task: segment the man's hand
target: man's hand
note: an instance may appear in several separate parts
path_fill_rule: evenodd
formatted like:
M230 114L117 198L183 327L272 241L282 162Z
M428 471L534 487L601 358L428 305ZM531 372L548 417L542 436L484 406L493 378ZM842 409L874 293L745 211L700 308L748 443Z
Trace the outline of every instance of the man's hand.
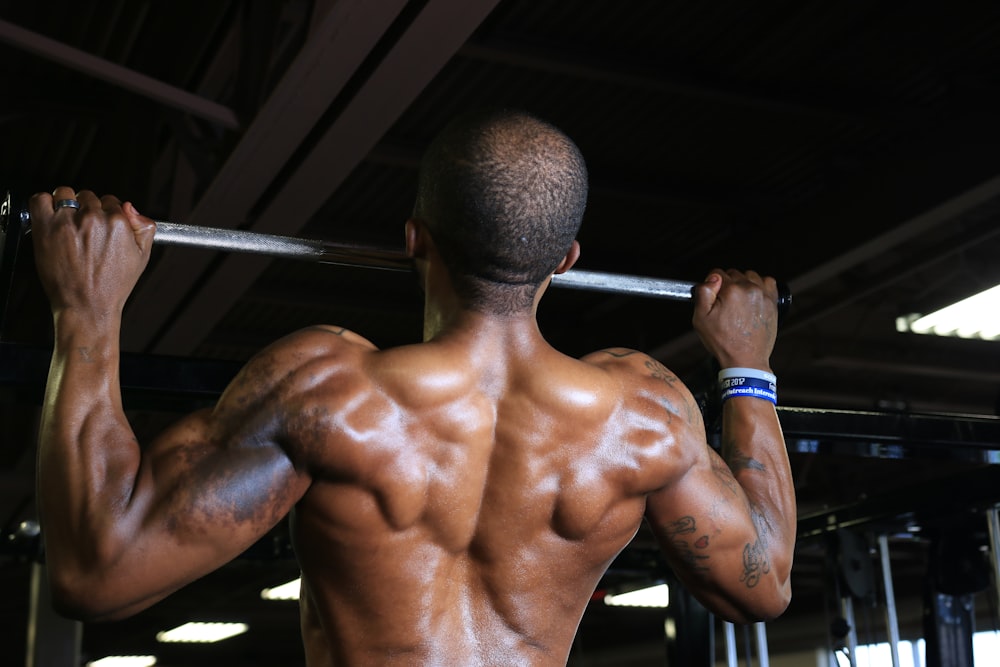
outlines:
M772 277L762 277L752 270L748 272L713 270L703 283L699 284L694 291L695 303L693 325L706 348L714 355L722 367L746 367L769 370L769 360L776 338L778 313L777 308L778 288Z
M99 198L91 191L75 193L72 188L61 186L52 193L38 193L31 198L29 205L37 270L55 316L72 310L95 319L120 316L125 303L149 260L156 224L150 219L140 215L130 203L123 204L116 197L109 195ZM66 208L54 209L54 201L76 198L81 209Z

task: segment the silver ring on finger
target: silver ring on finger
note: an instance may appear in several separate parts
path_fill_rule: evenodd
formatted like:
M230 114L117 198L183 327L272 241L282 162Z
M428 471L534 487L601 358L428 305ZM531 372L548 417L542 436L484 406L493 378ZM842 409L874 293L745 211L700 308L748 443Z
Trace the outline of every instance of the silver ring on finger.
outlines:
M78 200L74 199L62 199L64 200L59 200L54 203L53 207L56 211L62 208L68 208L79 209L81 206Z

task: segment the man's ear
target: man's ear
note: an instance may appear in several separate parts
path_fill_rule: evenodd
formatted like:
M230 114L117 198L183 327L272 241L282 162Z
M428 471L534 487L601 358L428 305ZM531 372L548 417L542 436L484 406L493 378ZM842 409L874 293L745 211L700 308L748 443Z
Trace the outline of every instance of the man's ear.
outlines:
M580 243L575 239L566 255L554 271L555 274L560 274L569 270L576 262L579 258L581 253Z
M406 256L412 258L421 258L425 256L426 252L426 244L427 230L425 225L421 221L411 218L406 221L405 228Z

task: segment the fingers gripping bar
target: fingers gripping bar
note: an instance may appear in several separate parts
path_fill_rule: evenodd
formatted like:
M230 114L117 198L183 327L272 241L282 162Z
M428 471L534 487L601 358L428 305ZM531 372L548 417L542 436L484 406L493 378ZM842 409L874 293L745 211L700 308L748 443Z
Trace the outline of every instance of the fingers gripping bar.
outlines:
M154 244L181 246L210 250L264 255L275 258L302 260L325 264L404 271L412 271L412 260L400 251L369 246L267 234L249 231L195 226L157 220ZM693 282L575 269L571 269L565 273L553 275L552 284L557 287L687 301L692 299ZM783 314L790 305L791 295L785 287L779 285L778 311ZM21 223L26 227L31 223L28 211L20 211Z

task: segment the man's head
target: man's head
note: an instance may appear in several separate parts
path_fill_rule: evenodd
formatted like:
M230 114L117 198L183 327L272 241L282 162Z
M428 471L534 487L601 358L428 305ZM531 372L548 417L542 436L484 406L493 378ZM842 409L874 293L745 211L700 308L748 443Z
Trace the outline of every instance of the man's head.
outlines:
M584 161L576 145L560 130L524 112L500 110L463 115L448 125L430 145L421 163L414 217L426 223L460 297L471 307L492 312L514 312L530 308L539 284L556 269L572 246L582 219L587 199L587 173Z

